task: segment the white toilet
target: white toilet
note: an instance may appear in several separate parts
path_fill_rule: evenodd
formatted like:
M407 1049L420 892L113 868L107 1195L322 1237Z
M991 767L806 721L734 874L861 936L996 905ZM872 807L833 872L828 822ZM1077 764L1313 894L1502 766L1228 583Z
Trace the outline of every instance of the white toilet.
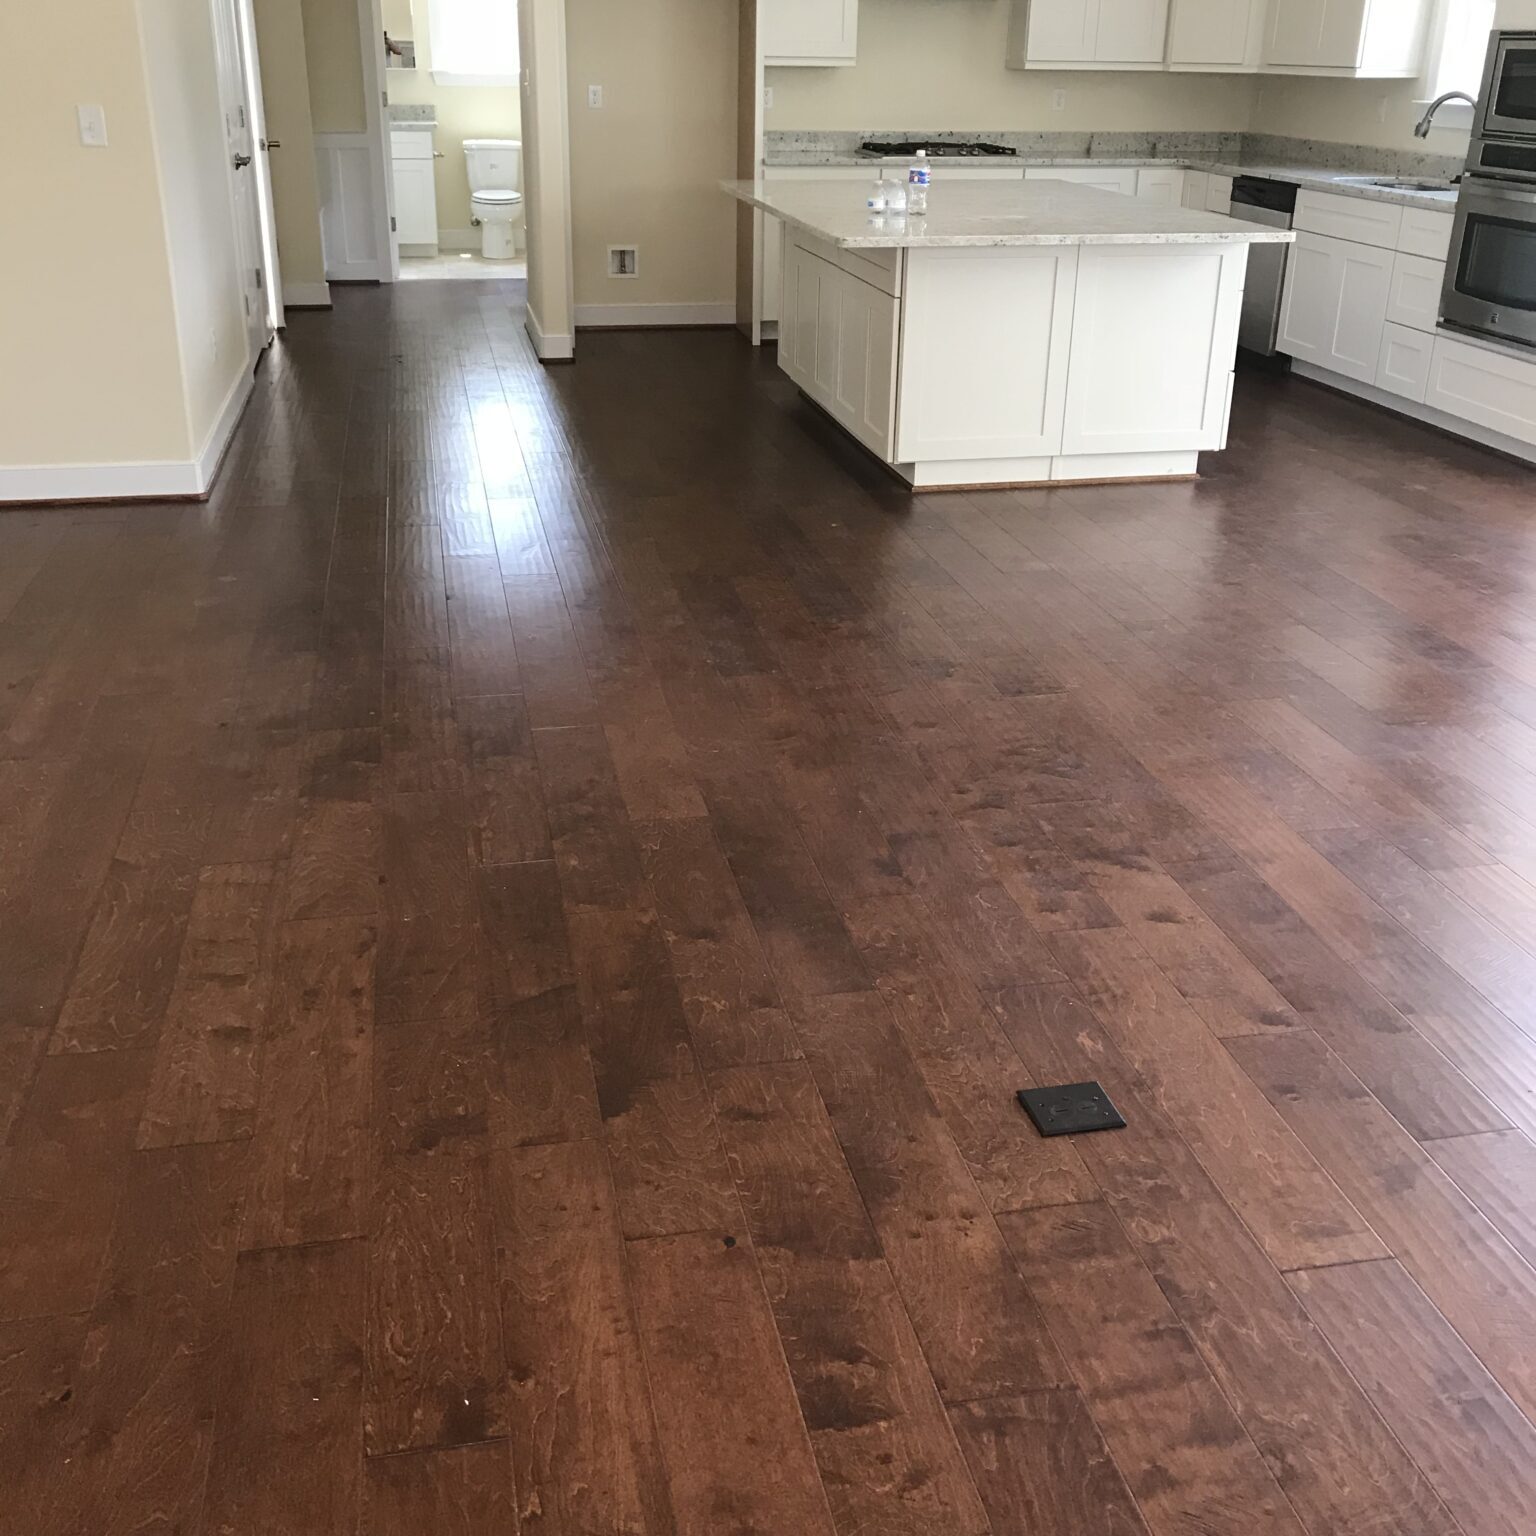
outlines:
M518 255L524 219L523 199L520 189L521 141L506 139L466 139L464 143L471 200L472 221L480 226L482 233L482 253L487 259L512 260Z

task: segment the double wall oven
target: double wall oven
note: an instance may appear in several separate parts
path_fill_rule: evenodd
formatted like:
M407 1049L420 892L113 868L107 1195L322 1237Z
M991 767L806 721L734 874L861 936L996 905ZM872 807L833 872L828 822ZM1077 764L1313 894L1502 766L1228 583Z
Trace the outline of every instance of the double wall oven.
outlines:
M1466 174L1462 185L1442 304L1442 320L1455 328L1536 348L1536 32L1496 32L1492 38Z

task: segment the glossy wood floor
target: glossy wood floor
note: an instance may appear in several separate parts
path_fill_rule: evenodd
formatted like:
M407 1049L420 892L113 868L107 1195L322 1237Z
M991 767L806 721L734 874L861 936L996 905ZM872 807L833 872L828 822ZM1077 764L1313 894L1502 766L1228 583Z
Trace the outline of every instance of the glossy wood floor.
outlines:
M510 284L339 290L335 314L294 317L209 506L59 509L0 516L0 1528L9 1536L665 1536L1529 1536L1536 1513L1536 475L1301 384L1244 378L1232 448L1197 485L905 498L730 333L587 336L575 370L536 366ZM1024 1085L1098 1077L1130 1129L1040 1141L1012 1097Z

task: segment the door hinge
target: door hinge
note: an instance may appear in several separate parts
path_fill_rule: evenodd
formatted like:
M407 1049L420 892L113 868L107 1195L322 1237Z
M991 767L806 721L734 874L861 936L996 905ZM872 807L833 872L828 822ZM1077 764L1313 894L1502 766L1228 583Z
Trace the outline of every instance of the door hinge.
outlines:
M251 313L251 307L249 294L243 295L244 308L246 316L249 317Z
M264 290L264 273L262 268L254 269L255 273L256 286L258 290Z
M392 233L397 232L398 227L397 223L397 219L395 216L391 216L390 221L391 231Z
M242 130L246 127L246 108L242 105L238 107L238 115L239 125Z

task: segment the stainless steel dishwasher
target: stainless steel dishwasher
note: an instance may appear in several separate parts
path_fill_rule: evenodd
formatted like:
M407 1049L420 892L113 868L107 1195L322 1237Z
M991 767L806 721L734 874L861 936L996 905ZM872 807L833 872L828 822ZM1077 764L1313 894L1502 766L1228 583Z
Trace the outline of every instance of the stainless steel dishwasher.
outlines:
M1249 259L1238 342L1242 348L1267 357L1274 356L1290 248L1289 244L1261 244L1249 246ZM1293 225L1298 189L1295 185L1260 177L1238 176L1233 181L1231 217L1253 223L1289 230Z

